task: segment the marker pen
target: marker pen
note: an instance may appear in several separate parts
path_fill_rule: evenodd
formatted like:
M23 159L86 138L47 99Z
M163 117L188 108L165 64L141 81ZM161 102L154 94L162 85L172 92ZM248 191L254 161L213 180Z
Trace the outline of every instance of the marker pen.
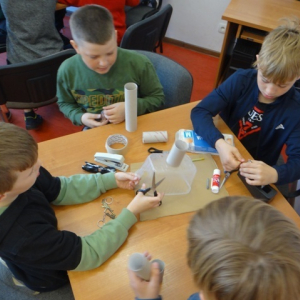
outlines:
M213 172L213 176L211 180L211 190L213 193L217 193L219 192L220 182L220 173L221 173L219 169L215 169Z

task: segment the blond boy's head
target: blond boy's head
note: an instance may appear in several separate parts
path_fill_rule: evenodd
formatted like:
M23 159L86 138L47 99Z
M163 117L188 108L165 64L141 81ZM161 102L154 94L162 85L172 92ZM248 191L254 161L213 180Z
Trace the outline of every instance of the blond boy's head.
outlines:
M300 294L300 234L298 228L287 218L274 208L259 200L245 197L226 197L211 203L196 213L191 222L188 231L189 248L188 253L188 263L192 271L196 284L202 292L206 300L254 300L275 300L298 299Z
M269 80L275 83L283 84L290 81L296 80L300 75L300 21L297 17L290 19L283 19L283 24L270 32L266 37L263 43L257 59L254 65L261 71L263 76Z
M109 10L99 5L86 5L78 9L71 15L70 22L70 27L72 35L73 40L79 45L83 42L94 44L103 45L107 43L111 39L114 34L115 30L113 22L113 18Z
M33 166L37 162L38 156L38 147L36 142L30 134L25 130L12 124L0 122L0 195L10 191L13 187L17 179L17 171L21 172Z

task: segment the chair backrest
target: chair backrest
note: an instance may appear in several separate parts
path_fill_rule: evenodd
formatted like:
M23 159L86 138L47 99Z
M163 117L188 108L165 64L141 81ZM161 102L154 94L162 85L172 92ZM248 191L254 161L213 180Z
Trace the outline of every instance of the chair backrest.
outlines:
M168 108L191 102L190 101L193 85L193 78L189 71L184 67L178 63L162 55L152 52L136 50L138 51L135 51L148 57L154 66L157 74L161 83L162 84L165 96L165 104L163 108Z
M159 11L153 15L147 18L128 27L122 39L120 46L121 48L139 50L154 51L159 42L164 36L166 32L173 10L172 5L168 4Z
M64 60L74 55L76 51L72 49L68 49L49 56L38 59L28 62L8 65L0 67L0 105L6 104L7 108L16 108L20 109L31 108L35 108L47 105L57 101L56 92L56 80L58 68Z
M139 5L133 7L127 6L125 6L126 22L126 27L128 27L140 21L145 19L158 12L160 9L162 5L162 0L151 0L141 0Z

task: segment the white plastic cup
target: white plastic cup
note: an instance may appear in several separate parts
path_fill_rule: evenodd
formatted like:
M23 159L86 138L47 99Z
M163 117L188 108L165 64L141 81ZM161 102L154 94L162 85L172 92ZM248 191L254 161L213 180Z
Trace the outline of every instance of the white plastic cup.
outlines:
M166 160L166 163L171 166L174 167L178 167L181 163L188 148L188 144L184 141L180 140L176 140L172 147L170 152Z
M150 281L151 271L151 264L149 260L141 253L133 253L129 258L128 264L128 268L133 271L141 278L148 281L149 279Z
M131 83L126 83L124 87L125 97L125 127L127 131L132 132L136 131L137 129L137 88L138 90L137 84L130 82Z

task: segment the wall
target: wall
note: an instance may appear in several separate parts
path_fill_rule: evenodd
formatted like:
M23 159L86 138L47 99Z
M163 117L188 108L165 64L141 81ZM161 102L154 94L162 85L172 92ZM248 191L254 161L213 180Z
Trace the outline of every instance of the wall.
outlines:
M162 7L167 4L171 4L173 8L173 12L167 32L166 37L177 40L209 50L220 52L224 36L225 35L218 32L218 28L223 13L230 2L230 0L163 0L163 3Z

